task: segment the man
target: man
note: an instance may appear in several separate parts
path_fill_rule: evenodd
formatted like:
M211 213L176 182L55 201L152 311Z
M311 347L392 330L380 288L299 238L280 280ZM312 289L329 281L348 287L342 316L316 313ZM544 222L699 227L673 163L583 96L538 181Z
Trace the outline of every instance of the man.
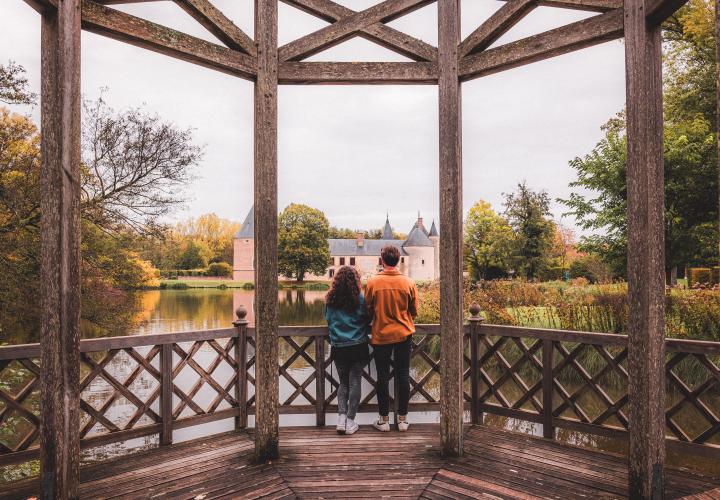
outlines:
M394 361L395 373L395 384L398 389L397 416L398 430L402 432L407 431L409 424L407 418L410 388L409 376L410 360L412 348L412 336L415 331L414 318L417 314L417 288L413 281L399 272L396 267L400 259L400 250L394 246L385 246L381 251L382 271L368 280L366 287L365 300L372 320L371 337L378 376L377 389L377 396L379 408L379 418L372 424L377 430L385 432L390 431L389 418L389 392L388 387L391 355Z

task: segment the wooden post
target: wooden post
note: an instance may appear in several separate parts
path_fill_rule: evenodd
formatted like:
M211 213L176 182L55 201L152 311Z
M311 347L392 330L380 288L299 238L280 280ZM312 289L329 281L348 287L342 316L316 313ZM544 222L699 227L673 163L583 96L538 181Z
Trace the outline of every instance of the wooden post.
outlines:
M321 336L315 336L315 361L316 383L316 425L319 427L325 426L325 370L324 366L325 356L325 337Z
M553 424L553 368L554 344L552 340L547 339L543 339L542 383L543 401L542 405L543 409L542 421L543 427L543 436L547 439L554 439L555 436Z
M257 78L255 83L254 178L255 251L256 357L256 414L255 455L259 462L278 457L279 422L278 413L278 298L277 291L278 283L277 240L278 229L277 192L277 97L278 75L277 27L278 11L277 0L255 0L255 34L257 49Z
M441 378L440 425L442 453L446 456L461 456L463 451L463 326L462 262L462 187L461 134L461 88L458 75L458 48L460 28L459 0L438 0L438 22L439 120L439 159L440 223L443 235L440 241L441 310L440 314L441 336Z
M720 43L717 42L720 40L720 0L716 0L715 7L715 26L716 48L716 134L718 181L718 255L718 261L720 265ZM687 269L685 273L685 278L688 278Z
M469 319L470 331L470 350L471 364L470 368L471 380L471 421L473 425L481 424L483 420L479 407L479 358L478 354L479 330L482 323L483 319L479 314L481 309L477 303L472 303L469 309L471 315Z
M235 346L235 357L237 365L235 395L238 406L238 415L235 419L235 429L238 430L247 427L247 328L248 322L246 318L247 314L247 309L241 304L236 311L237 320L232 323L238 330Z
M162 431L160 437L160 445L167 445L172 444L173 440L173 422L172 405L173 383L173 344L163 344L161 348L160 358L161 370L161 407L160 409L162 421Z
M60 0L56 9L43 11L41 31L41 102L42 154L41 178L42 182L41 269L41 305L42 309L40 431L40 479L43 498L77 498L79 494L79 389L80 257L80 0Z
M664 258L664 188L663 155L662 78L660 27L646 22L647 0L625 0L624 28L625 32L628 152L627 160L628 240L628 292L629 314L628 332L629 416L629 494L631 498L662 498L664 490L665 430L664 337L664 309L665 291Z

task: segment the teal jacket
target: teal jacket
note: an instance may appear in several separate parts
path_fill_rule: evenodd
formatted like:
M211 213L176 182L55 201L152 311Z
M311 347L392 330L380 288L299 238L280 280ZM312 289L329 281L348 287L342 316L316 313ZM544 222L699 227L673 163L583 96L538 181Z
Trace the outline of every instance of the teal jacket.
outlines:
M370 319L366 308L364 296L361 293L359 305L355 311L351 313L347 311L326 306L325 309L325 318L327 322L331 345L335 347L344 347L368 342L369 328Z

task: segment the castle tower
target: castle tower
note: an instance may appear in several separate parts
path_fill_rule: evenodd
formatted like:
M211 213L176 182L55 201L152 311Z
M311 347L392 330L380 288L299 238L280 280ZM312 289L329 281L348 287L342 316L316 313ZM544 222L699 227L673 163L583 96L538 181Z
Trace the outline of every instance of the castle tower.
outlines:
M389 222L389 215L390 214L386 215L386 221L384 226L382 235L382 239L387 240L392 240L393 238L393 232Z
M433 244L434 250L434 279L439 279L440 275L439 262L439 251L440 253L439 244L439 234L436 227L434 219L429 232L429 238Z
M233 241L233 279L237 281L245 281L254 282L254 205L248 213L240 229L236 234Z
M423 225L422 218L419 217L409 234L407 239L403 244L403 248L409 257L408 276L413 279L421 281L427 281L435 279L435 268L434 245Z

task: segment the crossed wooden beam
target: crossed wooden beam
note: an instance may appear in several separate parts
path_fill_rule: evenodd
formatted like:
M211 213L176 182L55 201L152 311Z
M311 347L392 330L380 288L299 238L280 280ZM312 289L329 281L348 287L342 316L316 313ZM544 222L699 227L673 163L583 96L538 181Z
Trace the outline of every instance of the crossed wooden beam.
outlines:
M437 84L437 47L390 27L386 23L435 2L435 0L386 0L361 11L355 11L330 0L279 0L330 23L325 27L279 47L278 80L283 84L357 83L366 84ZM623 0L507 0L502 7L457 45L460 81L466 81L623 37ZM253 81L256 74L257 52L254 41L208 0L172 0L216 37L223 44L209 42L153 22L113 9L109 5L160 1L154 0L82 0L82 26L85 30ZM600 13L595 16L558 28L493 48L488 48L537 6L568 8ZM411 59L411 62L308 62L303 60L356 36L364 38ZM647 0L646 11L648 22L656 25L661 23L687 0ZM23 0L39 11L56 8L58 0Z

